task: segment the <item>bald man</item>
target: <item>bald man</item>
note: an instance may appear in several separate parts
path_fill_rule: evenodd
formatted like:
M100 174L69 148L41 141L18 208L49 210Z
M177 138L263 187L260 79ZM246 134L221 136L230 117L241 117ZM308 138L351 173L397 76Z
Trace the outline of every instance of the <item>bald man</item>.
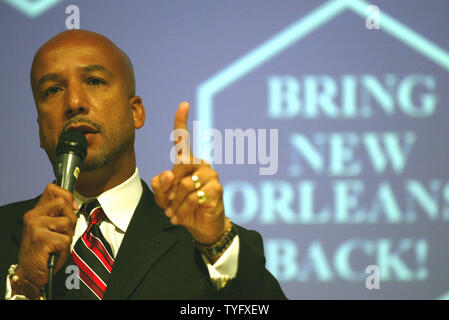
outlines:
M56 174L56 147L61 133L76 129L84 134L88 143L87 155L73 195L53 183L48 184L42 194L33 199L0 207L1 239L0 270L8 271L4 289L6 299L45 299L48 279L47 262L51 253L58 253L54 288L54 299L258 299L281 299L285 297L277 281L265 268L262 240L258 233L239 227L226 217L222 194L223 192L217 172L202 160L183 157L180 149L178 164L151 179L153 193L139 176L134 148L135 130L141 128L145 121L145 110L140 97L135 95L135 83L133 67L127 55L106 37L90 31L73 30L60 33L44 44L35 55L29 76L38 116L40 147L44 149ZM175 115L174 129L187 130L188 103L182 102ZM176 141L181 145L186 141Z

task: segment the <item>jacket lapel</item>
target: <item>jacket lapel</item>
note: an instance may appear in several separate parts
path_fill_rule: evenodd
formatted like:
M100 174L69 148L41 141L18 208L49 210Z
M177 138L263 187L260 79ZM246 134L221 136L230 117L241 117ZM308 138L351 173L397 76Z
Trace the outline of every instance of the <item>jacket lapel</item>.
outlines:
M132 293L143 278L145 274L151 267L176 241L173 237L168 234L166 230L173 227L161 208L155 203L153 194L142 180L143 190L142 196L131 220L115 260L108 286L105 294L104 299L127 299Z

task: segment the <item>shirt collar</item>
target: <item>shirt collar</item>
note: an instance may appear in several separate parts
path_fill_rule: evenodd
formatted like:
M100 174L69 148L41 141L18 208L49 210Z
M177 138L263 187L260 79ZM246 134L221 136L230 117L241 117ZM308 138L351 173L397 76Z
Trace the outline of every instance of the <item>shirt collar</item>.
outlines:
M119 185L100 194L97 198L108 219L118 228L125 233L135 210L140 200L143 190L138 170L136 167L134 174L124 182ZM74 194L75 201L80 205L94 198L85 197L75 191Z

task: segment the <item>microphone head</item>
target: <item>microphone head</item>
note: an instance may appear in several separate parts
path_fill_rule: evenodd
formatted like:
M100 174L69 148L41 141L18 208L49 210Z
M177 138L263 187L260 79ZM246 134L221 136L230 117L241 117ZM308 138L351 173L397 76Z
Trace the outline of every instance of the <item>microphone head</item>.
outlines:
M62 133L58 140L58 144L56 150L56 155L57 157L63 154L69 153L73 153L79 157L84 161L87 154L87 148L88 144L86 139L83 133L79 131L75 130L70 130Z

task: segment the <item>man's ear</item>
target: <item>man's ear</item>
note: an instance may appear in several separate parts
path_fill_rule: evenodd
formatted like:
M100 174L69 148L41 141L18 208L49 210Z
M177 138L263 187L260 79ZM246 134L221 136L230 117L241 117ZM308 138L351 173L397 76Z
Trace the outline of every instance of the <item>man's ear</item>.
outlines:
M138 96L133 97L129 99L129 104L133 113L134 125L135 129L139 129L144 125L146 116L145 109L142 103L142 99Z

